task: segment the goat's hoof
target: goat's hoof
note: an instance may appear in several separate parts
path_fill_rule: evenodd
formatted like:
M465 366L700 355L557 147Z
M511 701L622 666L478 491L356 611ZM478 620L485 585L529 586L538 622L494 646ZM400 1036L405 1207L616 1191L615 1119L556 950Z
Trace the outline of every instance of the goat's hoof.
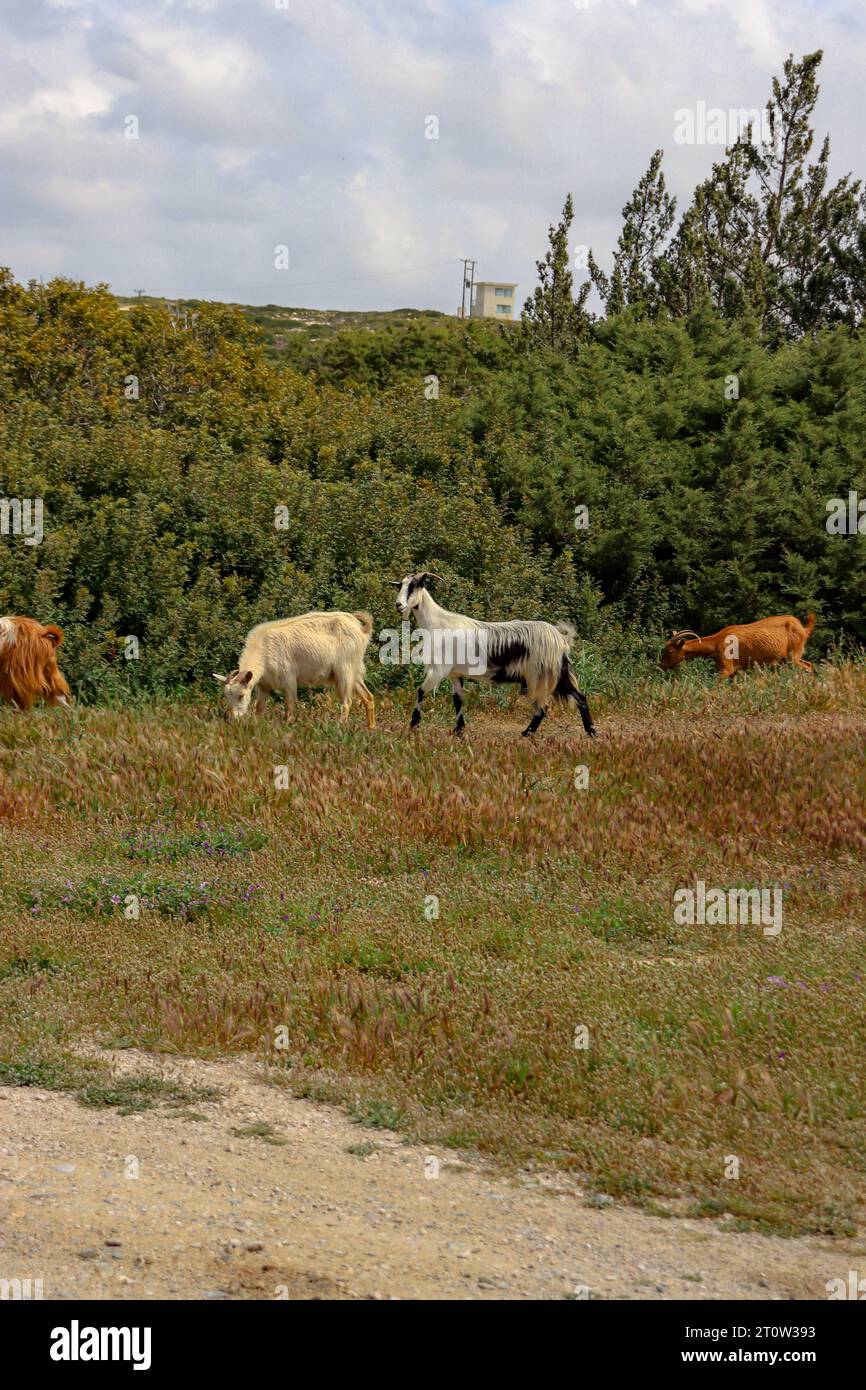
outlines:
M592 727L586 730L587 737L594 738L598 737L598 730L594 727Z

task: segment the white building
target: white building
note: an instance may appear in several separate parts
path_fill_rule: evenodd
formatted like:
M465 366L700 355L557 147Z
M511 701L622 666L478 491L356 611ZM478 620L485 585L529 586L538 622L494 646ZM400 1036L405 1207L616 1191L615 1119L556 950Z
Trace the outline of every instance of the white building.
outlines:
M471 317L481 317L514 320L514 294L517 282L494 282L476 281L474 288L474 295L470 311Z

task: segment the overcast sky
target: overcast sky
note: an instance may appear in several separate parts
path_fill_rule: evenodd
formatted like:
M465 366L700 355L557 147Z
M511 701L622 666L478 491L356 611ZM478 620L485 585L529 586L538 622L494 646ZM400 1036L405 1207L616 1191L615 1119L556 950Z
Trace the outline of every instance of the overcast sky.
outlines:
M723 151L716 147L674 143L675 112L686 107L762 107L786 55L825 49L816 130L832 134L833 172L866 175L866 7L861 0L0 0L0 259L21 279L62 274L132 292L329 308L431 307L453 313L460 299L461 256L475 257L478 278L517 281L520 300L531 291L548 230L570 189L577 209L571 242L591 245L606 266L624 205L657 146L664 147L667 182L681 204ZM289 269L275 269L275 247L288 246Z

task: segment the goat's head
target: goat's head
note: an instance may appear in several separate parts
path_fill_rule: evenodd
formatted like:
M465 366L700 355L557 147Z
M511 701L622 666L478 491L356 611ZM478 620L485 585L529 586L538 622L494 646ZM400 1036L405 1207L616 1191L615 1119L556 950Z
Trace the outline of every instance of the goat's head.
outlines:
M394 580L389 581L398 591L396 602L397 611L404 615L417 608L422 594L430 579L438 577L430 572L417 572L408 575L398 581Z
M689 639L700 640L699 635L690 630L673 631L671 638L661 653L660 664L661 670L669 670L678 667L685 659L684 645Z
M235 719L243 717L249 710L252 694L252 684L253 672L249 670L243 673L236 670L227 675L212 673L215 680L222 685L228 715Z

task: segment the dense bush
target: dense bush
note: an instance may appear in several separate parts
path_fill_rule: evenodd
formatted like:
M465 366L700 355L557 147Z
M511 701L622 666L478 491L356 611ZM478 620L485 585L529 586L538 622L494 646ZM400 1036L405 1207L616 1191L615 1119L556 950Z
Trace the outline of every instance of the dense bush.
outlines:
M444 575L437 592L446 605L487 615L567 618L602 648L654 653L662 630L676 623L709 628L779 610L818 611L817 646L843 635L865 641L866 538L829 535L825 525L827 499L866 492L862 450L866 429L866 355L861 337L841 329L770 352L747 325L724 323L708 308L680 321L641 322L627 311L595 326L578 355L565 358L531 347L519 329L441 321L378 334L350 334L296 350L297 367L269 365L244 315L214 304L182 316L150 304L122 310L105 286L91 289L63 280L21 287L6 272L0 275L0 498L44 498L45 541L30 547L21 536L0 536L0 612L22 611L60 624L66 632L65 668L81 696L184 689L235 657L252 622L317 606L369 607L381 627L395 621L389 579L423 564ZM574 530L577 505L589 507L589 530ZM140 660L125 660L123 638L140 642ZM426 399L425 379L439 377L440 398ZM730 375L739 378L739 399L725 398Z

